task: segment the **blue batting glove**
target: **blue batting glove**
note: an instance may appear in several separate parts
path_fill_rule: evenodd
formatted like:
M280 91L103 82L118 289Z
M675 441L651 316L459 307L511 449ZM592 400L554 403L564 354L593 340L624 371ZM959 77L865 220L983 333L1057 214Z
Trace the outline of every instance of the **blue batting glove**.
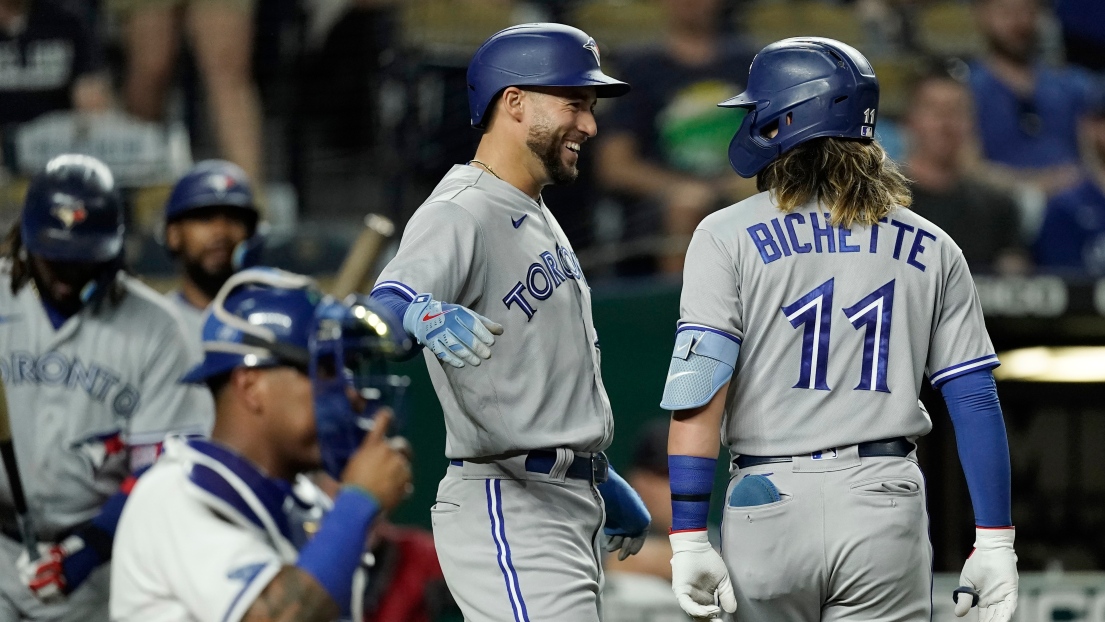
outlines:
M504 331L502 326L462 306L440 302L433 299L430 294L421 294L411 302L403 318L403 327L417 342L429 348L442 361L459 369L467 364L478 366L482 359L489 359L491 354L489 347L494 344L494 335L501 335Z
M645 541L651 521L651 517L640 496L623 478L610 467L607 481L596 486L604 500L606 508L606 520L603 533L608 537L606 552L620 551L617 559L622 560L639 552Z

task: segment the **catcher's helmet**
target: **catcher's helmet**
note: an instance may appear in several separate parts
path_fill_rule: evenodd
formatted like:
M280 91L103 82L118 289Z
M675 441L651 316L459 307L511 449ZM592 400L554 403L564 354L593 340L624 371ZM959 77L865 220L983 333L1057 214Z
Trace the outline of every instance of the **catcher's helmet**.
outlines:
M879 98L879 86L872 66L864 56L852 47L828 38L803 37L787 39L770 44L758 53L751 65L746 92L720 103L721 107L742 109L745 116L728 149L731 166L743 177L754 177L773 160L797 145L818 137L873 139ZM777 129L778 134L769 138L768 133Z
M246 223L250 236L255 231L259 215L255 204L250 182L244 170L234 163L223 160L205 160L198 163L176 182L165 208L165 224L184 217L202 208L220 207L234 209Z
M121 258L124 238L124 214L111 172L103 162L87 155L65 154L51 159L43 170L33 177L27 192L21 216L21 235L24 246L29 253L52 261L90 263L103 263Z
M599 49L593 38L577 28L557 23L534 23L514 26L503 30L489 37L474 54L467 71L467 82L472 126L481 129L485 127L485 118L490 105L501 91L509 86L595 87L598 97L617 97L629 92L630 85L605 75L601 70Z
M337 478L370 425L377 406L395 397L393 388L406 386L380 369L385 359L406 356L414 345L390 310L366 297L352 297L343 303L322 295L311 278L270 268L253 268L236 273L225 283L209 307L202 331L205 359L183 378L184 382L202 383L242 367L256 368L286 366L294 367L311 377L316 421L325 469ZM353 388L370 402L363 412L355 412L347 395Z

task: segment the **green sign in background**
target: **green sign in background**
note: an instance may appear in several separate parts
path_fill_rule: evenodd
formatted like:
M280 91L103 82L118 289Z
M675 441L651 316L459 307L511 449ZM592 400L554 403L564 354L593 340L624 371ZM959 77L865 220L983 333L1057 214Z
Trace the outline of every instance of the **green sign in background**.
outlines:
M638 431L646 422L668 416L659 406L671 351L678 314L679 285L674 283L650 282L630 285L594 286L593 313L601 344L603 379L613 407L616 427L614 442L607 452L613 465L623 471L627 467ZM444 452L445 433L442 412L429 380L423 358L419 357L398 367L398 371L412 378L403 433L410 439L415 451L414 467L415 493L395 514L396 522L430 527L429 508L433 504L437 485L446 467ZM719 479L719 486L724 488L724 481Z

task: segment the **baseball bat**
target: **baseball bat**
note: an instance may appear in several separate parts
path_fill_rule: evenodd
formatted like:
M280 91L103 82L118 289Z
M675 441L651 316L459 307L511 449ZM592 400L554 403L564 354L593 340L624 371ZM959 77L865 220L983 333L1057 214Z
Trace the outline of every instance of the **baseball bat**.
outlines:
M360 234L345 257L334 283L331 293L334 297L340 300L352 293L363 290L365 282L384 247L386 242L396 231L392 220L376 214L370 214L364 218L365 228Z
M36 537L28 508L20 472L16 459L12 438L8 403L2 379L0 381L0 455L3 461L16 510L18 526L22 542L31 561L36 561L39 557Z

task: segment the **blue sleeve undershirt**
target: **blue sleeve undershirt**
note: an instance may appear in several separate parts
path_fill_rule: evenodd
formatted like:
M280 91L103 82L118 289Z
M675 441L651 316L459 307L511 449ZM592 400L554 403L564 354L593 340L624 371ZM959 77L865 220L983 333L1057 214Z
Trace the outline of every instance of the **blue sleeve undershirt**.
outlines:
M996 383L990 370L979 370L951 379L939 387L948 408L956 436L958 452L971 497L977 527L1011 527L1010 459L1005 426L996 388Z
M372 292L369 297L382 304L392 311L401 323L412 301L395 290L390 288L381 288ZM422 345L416 343L408 358L412 357L422 349Z

